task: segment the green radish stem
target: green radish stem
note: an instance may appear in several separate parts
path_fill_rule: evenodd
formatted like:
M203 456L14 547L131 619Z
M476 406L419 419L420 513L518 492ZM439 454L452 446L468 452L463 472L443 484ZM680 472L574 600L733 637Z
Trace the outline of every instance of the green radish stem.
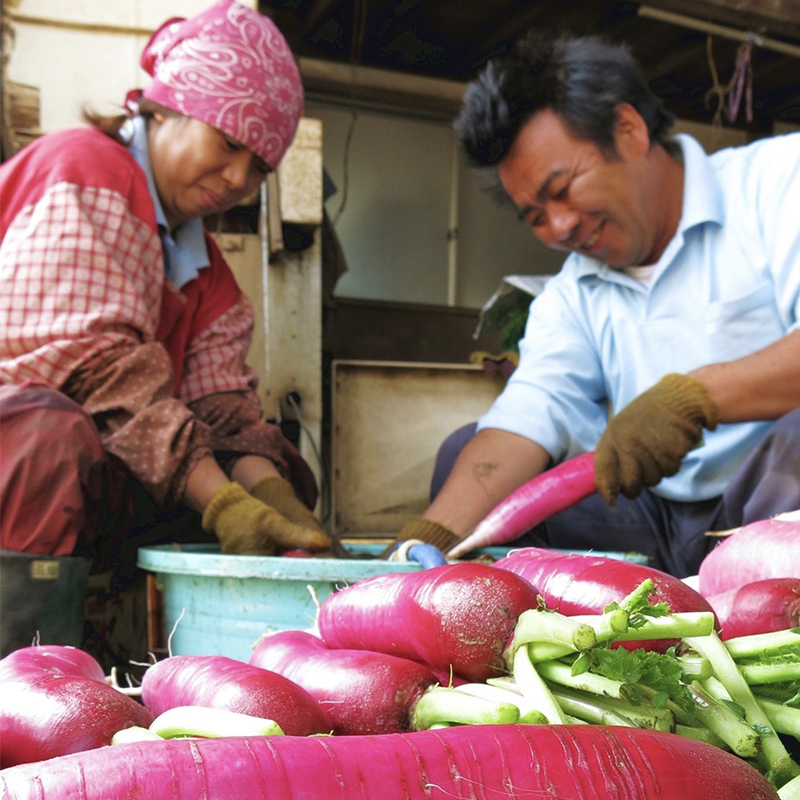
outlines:
M798 776L782 786L782 787L778 789L778 795L781 800L800 800L800 776Z
M253 736L282 735L283 731L276 721L221 709L197 706L177 706L161 713L150 726L150 731L165 739L188 737L217 738L235 736Z
M575 725L587 725L592 724L583 719L564 713L563 715L568 724Z
M632 684L619 681L589 672L573 675L570 665L557 661L537 663L536 668L539 674L544 680L592 693L620 699L631 700L635 699L635 688Z
M586 723L592 724L613 725L631 727L637 727L634 723L623 715L603 704L599 703L597 695L570 695L561 690L551 690L553 696L564 714L581 720Z
M759 728L761 735L761 751L758 757L760 763L778 786L799 774L800 768L792 759L738 668L730 653L715 631L709 635L700 637L686 637L684 644L710 661L716 677L724 687L731 699L743 709L748 723Z
M674 732L675 726L675 718L671 711L664 709L657 709L645 704L633 704L623 700L607 698L601 695L591 694L561 686L551 687L551 692L565 712L581 717L581 708L585 714L594 714L595 718L583 717L588 721L600 724L624 724L636 727ZM614 721L620 718L625 722Z
M643 606L648 604L651 594L655 591L655 587L652 578L646 578L631 592L619 603L620 607L630 612L638 610Z
M518 647L513 657L513 675L515 682L523 696L529 701L531 705L543 713L550 724L566 724L566 719L563 712L536 668L530 660L527 653L527 647Z
M614 641L639 641L655 639L677 639L689 637L707 636L714 630L715 618L713 612L680 612L657 617L647 617L645 622L639 628L629 628L627 632L616 636Z
M800 628L793 628L768 633L743 636L729 639L724 643L727 650L734 659L749 657L763 657L767 655L774 654L793 649L796 653L800 647Z
M759 735L747 723L742 720L727 706L716 699L703 689L699 683L695 681L690 684L688 688L695 705L695 714L700 721L727 743L732 751L743 758L753 758L759 753L761 746Z
M800 739L800 709L760 697L758 701L776 731L780 733L791 735Z
M689 727L699 727L702 725L699 720L676 703L670 699L666 699L663 704L664 708L670 710L675 718L677 724ZM661 693L651 687L641 684L637 684L636 688L642 697L650 701Z
M739 670L749 685L759 684L789 682L800 679L800 662L784 663L778 662L774 663L754 664L738 664Z
M731 751L726 742L719 737L707 727L703 727L689 726L681 724L676 724L675 733L681 736L708 743L726 751Z
M627 632L630 614L621 607L599 614L577 615L564 618L580 625L588 625L595 633L596 643L606 642L612 640L622 633ZM574 652L579 649L571 645L559 643L555 641L542 639L528 642L528 647L530 660L534 663L556 659ZM516 646L516 631L514 642Z
M568 652L585 651L597 644L597 637L593 628L588 624L576 621L572 618L556 612L537 609L530 609L520 614L517 621L511 646L514 649L532 642L544 642L558 644L568 648Z
M116 732L112 738L110 744L115 745L141 741L164 741L164 738L147 728L139 726L132 726Z
M531 705L529 701L519 693L500 686L492 685L488 683L470 683L459 685L458 690L496 703L505 704L509 703L515 705L519 710L519 716L518 723L523 724L543 724L547 722L547 717Z
M707 659L693 655L685 654L677 657L677 659L686 678L690 680L705 680L713 675L713 670L711 664Z
M518 706L509 702L500 703L462 691L458 688L435 686L426 691L415 704L411 714L411 728L418 731L429 729L433 726L442 723L471 725L513 724L519 722L520 710Z

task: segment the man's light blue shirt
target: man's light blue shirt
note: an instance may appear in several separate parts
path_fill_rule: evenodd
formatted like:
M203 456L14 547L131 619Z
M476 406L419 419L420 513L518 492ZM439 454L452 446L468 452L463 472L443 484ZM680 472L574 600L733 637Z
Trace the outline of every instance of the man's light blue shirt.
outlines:
M658 261L648 286L591 258L573 253L533 303L522 342L520 363L500 397L479 421L479 429L496 428L516 433L541 444L556 461L593 449L606 426L609 406L618 411L669 372L685 373L701 366L740 358L760 350L798 327L800 307L800 137L799 133L762 139L748 146L723 150L709 157L689 135L677 136L686 166L682 216L677 232ZM695 501L718 496L748 453L772 425L771 421L721 425L713 432L705 431L703 444L688 454L678 474L659 483L654 492L670 500Z
M149 157L146 121L138 115L131 120L130 125L131 138L128 148L147 177L149 192L154 203L159 233L161 241L167 279L179 288L197 277L199 270L208 266L209 260L203 230L202 220L198 219L190 220L179 226L174 237L171 233L156 189Z

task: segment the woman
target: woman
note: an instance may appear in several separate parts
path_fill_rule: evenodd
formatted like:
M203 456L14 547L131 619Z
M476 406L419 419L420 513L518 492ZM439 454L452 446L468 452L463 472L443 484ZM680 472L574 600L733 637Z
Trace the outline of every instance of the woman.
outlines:
M277 427L262 421L253 372L244 365L253 327L252 310L211 237L202 228L201 217L231 208L253 193L268 172L275 169L293 137L304 105L299 72L287 44L271 20L232 0L222 0L194 18L170 20L155 33L143 51L141 65L152 78L146 89L128 94L127 115L113 119L87 114L91 126L41 136L0 168L0 494L0 547L20 553L93 557L96 569L115 568L132 575L136 548L143 543L178 538L217 537L225 554L272 554L295 548L323 552L331 543L312 511L318 493L311 471Z

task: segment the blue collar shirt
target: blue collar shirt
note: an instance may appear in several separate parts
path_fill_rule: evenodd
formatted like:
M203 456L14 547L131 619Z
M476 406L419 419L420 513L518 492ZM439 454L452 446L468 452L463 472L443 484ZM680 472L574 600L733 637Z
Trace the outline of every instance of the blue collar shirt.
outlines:
M479 427L510 431L537 442L557 461L594 449L613 409L619 410L669 372L685 373L707 364L737 359L760 350L797 328L800 309L800 137L800 133L768 138L708 156L696 140L684 134L677 137L686 164L682 215L678 229L655 266L648 286L591 258L573 252L533 302L520 349L520 364L498 399L479 422ZM771 421L719 425L715 432L705 431L703 443L688 454L678 474L661 481L653 491L667 499L688 502L718 497L745 457L770 428Z

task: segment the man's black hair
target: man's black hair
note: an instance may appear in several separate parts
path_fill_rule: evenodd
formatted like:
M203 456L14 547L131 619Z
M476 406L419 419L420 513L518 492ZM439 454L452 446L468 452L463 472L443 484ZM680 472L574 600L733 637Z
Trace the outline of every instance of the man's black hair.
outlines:
M455 123L456 134L474 167L496 167L506 155L522 127L537 112L548 109L556 113L576 137L594 142L609 157L615 156L614 134L617 105L627 103L634 107L646 122L651 142L664 144L674 119L648 85L641 70L625 46L611 44L593 36L549 38L536 30L520 38L507 55L492 59L468 86L461 111Z

